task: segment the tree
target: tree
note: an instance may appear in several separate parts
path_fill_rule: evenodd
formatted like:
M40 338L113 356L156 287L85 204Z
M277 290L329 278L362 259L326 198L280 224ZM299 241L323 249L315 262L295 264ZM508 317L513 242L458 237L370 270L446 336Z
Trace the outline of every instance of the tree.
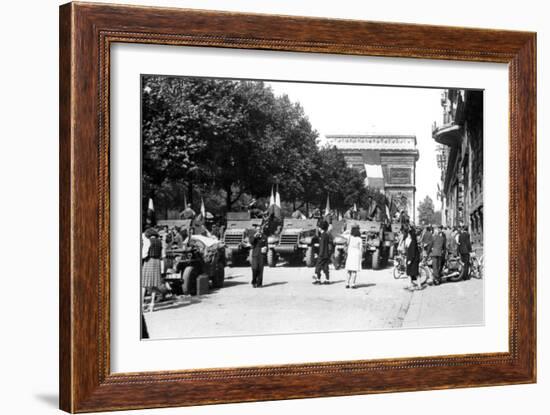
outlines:
M433 200L428 196L426 196L423 201L421 201L418 207L418 218L419 224L424 225L435 224L435 212Z
M335 148L319 148L317 142L318 136L300 105L291 101L286 95L277 96L263 82L223 80L200 78L175 78L160 76L145 76L142 87L143 191L144 200L150 196L169 207L183 203L182 191L187 194L186 201L192 204L194 195L200 195L219 215L221 199L226 211L242 206L248 200L267 196L272 186L278 183L282 198L293 208L304 204L323 205L330 194L332 207L341 210L356 203L361 204L370 193L376 198L384 196L365 187L363 174L347 166L343 155Z
M143 77L142 112L143 167L144 197L160 197L167 200L179 199L157 193L169 182L185 183L188 190L188 202L192 202L194 186L206 186L224 191L226 208L230 209L237 200L247 192L256 195L267 194L272 184L281 182L285 197L296 199L303 193L308 173L312 168L311 159L316 150L317 134L312 128L301 107L289 100L287 96L275 97L271 89L265 86L263 82L243 82L197 78L172 78L156 76Z

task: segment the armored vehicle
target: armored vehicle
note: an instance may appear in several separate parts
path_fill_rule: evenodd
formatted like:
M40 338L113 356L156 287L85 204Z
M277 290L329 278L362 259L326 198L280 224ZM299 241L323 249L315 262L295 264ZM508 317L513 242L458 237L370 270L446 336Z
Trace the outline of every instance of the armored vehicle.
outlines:
M249 236L254 229L255 225L260 226L262 222L262 219L251 219L249 212L227 212L227 226L223 237L223 241L225 245L225 253L226 259L229 265L232 266L245 263L248 259L250 249Z
M276 235L272 235L268 237L268 247L267 262L270 267L274 267L281 256L289 262L305 261L306 266L310 267L314 266L315 256L318 250L317 227L317 219L298 219L284 218L283 225L280 234Z
M197 291L197 278L204 274L208 275L210 283L213 288L222 288L224 283L225 275L225 260L224 247L223 243L213 238L206 237L201 235L192 235L182 249L168 249L165 256L171 261L171 266L166 272L165 280L170 286L173 292L179 295L184 294L196 295Z
M377 221L350 220L346 220L346 229L343 234L335 238L335 261L340 265L345 264L347 238L350 232L353 227L359 227L363 244L363 262L371 262L373 269L380 269L387 260L389 251L390 244L385 244L384 239L385 235L382 223ZM391 237L388 233L387 237Z

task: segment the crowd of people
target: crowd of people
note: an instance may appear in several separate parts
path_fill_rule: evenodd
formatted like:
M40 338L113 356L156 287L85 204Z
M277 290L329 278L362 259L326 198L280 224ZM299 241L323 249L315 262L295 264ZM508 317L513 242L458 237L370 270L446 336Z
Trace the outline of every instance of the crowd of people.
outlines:
M401 234L398 244L398 253L402 255L406 260L406 273L410 278L410 289L421 289L423 288L419 278L419 266L422 258L430 258L432 266L431 281L434 285L440 285L443 276L442 273L446 260L450 258L460 257L462 265L460 278L465 279L469 279L470 272L469 267L472 248L467 226L453 227L439 225L434 227L430 225L420 229L418 229L413 226L406 226L402 227Z
M430 258L432 270L430 283L440 284L446 259L452 257L460 257L463 264L461 277L468 280L470 257L472 248L467 227L427 226L420 228L409 223L408 218L401 215L398 219L401 223L401 233L398 239L397 251L406 262L406 273L410 280L409 289L424 289L419 277L422 258ZM190 220L188 227L149 226L142 236L142 286L143 296L147 292L151 292L150 310L154 308L156 295L164 297L166 291L162 279L166 266L163 260L166 256L167 249L183 249L193 234L198 234L219 240L223 239L223 226L213 221L208 221L190 209L181 212L181 218ZM316 208L309 217L317 219L319 245L313 280L313 284L330 284L330 267L334 251L333 237L330 231L333 218L333 211L323 216L320 210ZM251 285L255 288L263 287L263 274L267 249L267 243L269 218L273 216L273 211L261 211L255 207L249 212L266 220L260 225L256 225L249 236L250 247ZM359 227L354 225L346 236L347 240L345 269L347 273L345 287L353 289L357 287L356 283L358 274L362 270L363 254L362 240ZM370 210L362 209L349 209L345 215L345 219L372 219L378 212L374 203ZM305 215L298 209L290 216L295 219L306 219ZM280 226L275 231L280 231Z

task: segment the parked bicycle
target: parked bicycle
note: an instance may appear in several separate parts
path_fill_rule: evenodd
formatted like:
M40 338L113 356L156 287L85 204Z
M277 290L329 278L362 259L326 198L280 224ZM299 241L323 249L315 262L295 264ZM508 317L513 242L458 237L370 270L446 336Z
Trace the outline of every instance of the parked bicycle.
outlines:
M400 254L396 256L395 255L394 260L393 275L394 279L407 278L406 269L406 255ZM431 269L427 264L427 260L423 257L419 266L419 274L418 281L422 286L426 283L428 279L431 275Z
M470 264L469 271L470 277L476 278L477 279L481 279L483 276L483 254L479 257L477 257L476 253L472 252L470 256Z

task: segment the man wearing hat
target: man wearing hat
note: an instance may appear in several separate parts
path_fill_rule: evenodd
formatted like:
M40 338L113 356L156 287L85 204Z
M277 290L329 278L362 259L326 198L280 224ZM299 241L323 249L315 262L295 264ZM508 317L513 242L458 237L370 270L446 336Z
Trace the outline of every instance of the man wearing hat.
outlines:
M252 286L255 288L262 287L263 281L264 257L264 252L267 245L267 239L264 233L259 229L257 224L254 224L254 233L248 238L251 246L250 257L250 261L252 272Z
M321 284L321 270L325 275L325 279L324 284L330 284L329 275L329 268L330 260L332 252L332 238L328 231L329 224L326 221L322 220L319 225L320 236L319 239L319 251L315 271L314 279L313 284Z

